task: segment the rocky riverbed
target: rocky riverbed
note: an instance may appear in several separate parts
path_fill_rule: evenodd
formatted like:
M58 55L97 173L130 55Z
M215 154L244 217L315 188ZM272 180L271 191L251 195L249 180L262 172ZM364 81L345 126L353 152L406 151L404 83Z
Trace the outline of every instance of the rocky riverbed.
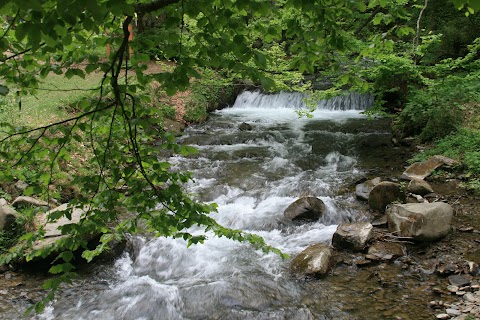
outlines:
M444 238L438 241L419 244L404 240L394 238L382 224L374 226L373 239L404 247L404 254L373 257L366 252L355 253L339 250L334 255L334 266L323 279L299 280L307 290L311 289L312 295L302 301L304 305L317 314L325 314L327 320L329 313L336 317L344 312L342 319L410 319L460 319L467 320L480 319L480 280L478 266L480 259L480 226L479 197L469 194L459 186L459 180L439 178L428 180L440 200L449 203L454 208L453 225L452 231ZM12 304L18 313L29 306L45 292L40 287L45 275L29 270L20 270L14 271L5 269L0 276L0 309L12 313ZM81 278L87 279L92 272L97 272L102 268L101 264L93 268L82 268Z
M298 281L310 295L305 295L301 303L313 313L324 315L323 319L410 319L479 319L479 285L480 279L478 269L480 262L480 197L468 193L460 187L461 181L452 172L432 178L425 178L435 192L429 200L447 202L453 209L452 230L443 238L434 242L414 243L409 240L392 236L382 221L376 221L373 233L373 238L387 244L402 248L401 254L389 253L376 255L367 250L356 253L339 250L332 257L334 265L323 279L299 279ZM0 275L0 314L7 314L9 319L22 312L45 293L41 288L41 282L47 278L45 274L25 269L10 269L6 266ZM381 177L396 182L404 169L408 153L404 150L391 150L391 154L379 149L378 152L371 152L371 163L360 163L361 168L372 168L365 178ZM92 286L92 291L109 284L99 282L91 285L88 280L94 273L101 273L103 269L101 262L93 266L80 266L80 278L73 286ZM352 185L338 191L350 198L355 186ZM368 203L359 201L355 210L369 211ZM372 214L372 221L376 220Z

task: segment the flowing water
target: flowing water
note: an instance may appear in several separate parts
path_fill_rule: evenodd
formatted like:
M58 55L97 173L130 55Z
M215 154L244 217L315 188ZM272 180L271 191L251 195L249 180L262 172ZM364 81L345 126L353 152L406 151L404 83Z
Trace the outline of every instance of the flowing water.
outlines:
M354 94L320 102L310 118L300 118L296 112L305 107L302 94L283 93L275 95L265 95L254 92L245 92L238 97L235 105L213 113L206 123L188 128L180 139L184 143L195 146L199 151L198 155L188 158L177 156L170 159L175 169L192 171L195 179L186 187L199 200L218 203L218 212L212 215L221 225L258 234L269 244L292 256L296 255L308 246L320 242L329 243L338 223L365 220L370 217L347 188L366 174L363 168L375 156L371 148L389 140L390 136L384 122L367 120L360 112L372 104L372 97ZM209 235L205 244L187 248L184 240L132 238L132 249L126 251L113 265L101 267L63 291L59 300L48 307L41 317L45 319L353 319L361 319L352 315L349 297L341 295L341 287L349 291L348 282L335 285L326 280L316 280L315 285L293 277L289 270L289 260L283 260L275 254L264 254L248 245ZM294 223L283 218L283 211L300 196L314 195L325 202L326 212L318 222ZM245 122L251 126L251 130L239 131L239 125ZM202 232L192 228L193 234Z

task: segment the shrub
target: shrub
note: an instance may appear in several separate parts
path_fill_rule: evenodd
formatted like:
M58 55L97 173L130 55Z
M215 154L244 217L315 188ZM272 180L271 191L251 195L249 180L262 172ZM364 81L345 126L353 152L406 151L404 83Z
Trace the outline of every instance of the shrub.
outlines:
M478 93L480 89L480 81L474 78L455 76L451 76L444 79L438 80L431 83L428 88L421 90L415 90L410 96L409 101L395 123L395 130L399 132L403 136L417 136L423 142L431 141L445 137L459 128L464 122L464 107L467 103L480 100L480 96Z
M417 66L414 65L411 59L397 56L393 55L385 55L372 66L363 72L363 76L372 84L373 93L376 97L376 102L389 111L393 111L398 108L402 108L406 104L411 90L423 85L423 78Z
M433 155L441 154L451 158L457 159L463 163L466 170L466 175L469 179L467 183L467 187L480 193L480 153L479 149L480 143L480 130L465 127L461 127L458 131L447 136L440 140L431 148L422 153L419 154L412 160L417 161L421 161Z

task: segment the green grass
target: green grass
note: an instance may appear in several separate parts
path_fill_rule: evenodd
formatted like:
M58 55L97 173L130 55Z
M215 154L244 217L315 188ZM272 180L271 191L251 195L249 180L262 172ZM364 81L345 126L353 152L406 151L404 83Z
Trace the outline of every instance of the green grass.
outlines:
M24 96L20 97L21 107L13 94L0 98L0 122L7 122L15 126L38 127L66 118L73 115L68 113L66 106L75 102L84 97L93 95L94 91L88 90L99 86L102 76L100 73L94 73L87 75L84 79L76 77L67 80L63 75L50 74L40 83L40 88L35 95Z
M443 155L457 160L464 164L464 168L465 174L468 179L466 187L480 194L480 130L469 127L462 127L457 131L436 142L433 146L422 153L417 154L413 159L413 161L422 161L433 155Z

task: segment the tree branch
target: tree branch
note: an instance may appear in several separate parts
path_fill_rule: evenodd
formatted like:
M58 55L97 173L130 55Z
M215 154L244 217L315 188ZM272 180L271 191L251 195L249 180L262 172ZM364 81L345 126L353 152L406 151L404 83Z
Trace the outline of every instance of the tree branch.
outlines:
M78 120L94 113L108 109L115 105L114 103L111 103L100 109L91 110L93 111L86 112L77 116L66 119L43 126L31 129L13 133L0 140L0 144L1 143L7 140L16 136L22 135L37 131L49 129L50 128L59 125L73 121Z
M354 35L356 36L372 21L377 14L381 12L382 9L379 5L370 15L367 20L354 31Z
M0 36L0 40L2 40L7 34L13 26L15 22L19 15L20 11L21 10L17 10L17 12L11 23L10 23L2 36L1 38Z
M415 52L417 47L418 47L420 32L420 23L424 12L428 5L428 0L425 0L425 1L424 5L419 14L419 16L417 20L416 29L416 34L413 40L413 49L414 61L416 64L416 56Z

